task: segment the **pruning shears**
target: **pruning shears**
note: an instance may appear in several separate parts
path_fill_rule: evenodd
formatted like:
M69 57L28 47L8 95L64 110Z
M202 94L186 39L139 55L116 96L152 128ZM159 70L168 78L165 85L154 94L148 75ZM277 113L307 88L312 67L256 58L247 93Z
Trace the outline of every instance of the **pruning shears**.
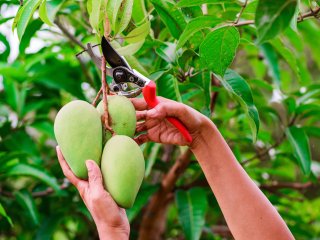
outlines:
M113 80L110 85L110 89L118 95L122 95L129 98L138 96L142 92L145 100L149 107L153 108L159 104L156 94L156 83L146 77L137 71L131 68L127 62L124 57L120 56L118 52L114 49L106 38L102 36L101 44L102 52L104 57L106 61L111 67L106 66L106 74L112 78ZM190 134L184 125L177 119L172 117L168 117L167 120L177 128L185 138L188 143L192 142L192 138ZM90 45L88 45L87 51L90 56L98 67L101 67L102 62L101 59L94 54Z

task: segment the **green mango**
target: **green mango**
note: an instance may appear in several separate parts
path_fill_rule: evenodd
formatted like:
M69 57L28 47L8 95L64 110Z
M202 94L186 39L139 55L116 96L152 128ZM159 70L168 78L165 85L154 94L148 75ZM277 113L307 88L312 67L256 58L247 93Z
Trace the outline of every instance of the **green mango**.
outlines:
M101 160L101 169L105 186L112 197L118 205L124 208L130 208L132 207L140 187L144 177L145 171L145 164L142 152L138 144L134 140L129 137L121 135L115 135L107 142L104 148Z
M84 101L76 100L65 105L58 113L55 119L54 126L54 131L56 139L64 157L74 174L81 179L88 179L88 174L85 162L87 159L93 160L100 166L100 159L102 151L102 125L100 115L96 109L90 104Z
M108 96L108 111L111 118L111 126L117 135L125 135L130 137L134 137L136 126L136 114L135 109L133 105L129 99L123 96L113 95L115 96ZM104 114L103 101L101 101L97 107L98 112L102 115ZM110 139L112 135L108 130L106 133L106 141Z

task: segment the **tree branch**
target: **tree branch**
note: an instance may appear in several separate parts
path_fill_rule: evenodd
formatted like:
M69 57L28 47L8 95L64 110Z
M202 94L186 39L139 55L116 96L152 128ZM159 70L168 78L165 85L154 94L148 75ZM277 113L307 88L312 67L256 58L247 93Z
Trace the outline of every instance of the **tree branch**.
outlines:
M319 16L318 16L320 12L320 7L318 7L314 10L312 10L303 14L301 14L299 18L297 20L298 23L301 22L306 19L312 17L319 18ZM233 26L238 27L242 26L254 24L256 22L253 20L244 20L246 21L235 22L230 25Z
M190 149L185 152L178 158L169 171L163 178L161 182L161 186L157 192L152 197L144 213L140 227L139 232L139 240L145 240L149 239L156 240L161 239L161 235L165 228L165 221L160 221L163 220L166 213L166 208L170 199L172 199L172 195L171 193L174 189L175 184L178 179L188 166L192 155Z
M235 24L237 24L239 21L247 5L248 1L249 0L245 0L245 1L239 13L237 18L234 23Z
M53 22L58 26L58 27L70 41L80 47L84 50L86 49L84 45L75 37L65 28L58 18Z

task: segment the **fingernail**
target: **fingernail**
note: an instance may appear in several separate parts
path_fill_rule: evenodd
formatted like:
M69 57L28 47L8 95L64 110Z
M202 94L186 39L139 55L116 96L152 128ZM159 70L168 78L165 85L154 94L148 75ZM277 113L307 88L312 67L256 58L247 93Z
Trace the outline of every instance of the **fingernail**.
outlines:
M86 163L87 169L90 170L92 169L93 165L92 161L91 160L87 160Z

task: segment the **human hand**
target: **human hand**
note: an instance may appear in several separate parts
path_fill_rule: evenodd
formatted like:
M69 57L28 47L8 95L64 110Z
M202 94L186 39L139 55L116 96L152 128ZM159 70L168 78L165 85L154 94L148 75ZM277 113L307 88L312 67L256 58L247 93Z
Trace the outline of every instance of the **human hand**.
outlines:
M102 177L99 167L93 160L86 160L86 165L88 169L88 181L82 180L76 177L73 173L65 160L58 145L56 149L59 162L64 174L68 179L78 190L80 195L91 214L96 224L99 234L100 240L109 239L129 239L130 226L124 209L117 206L117 205L108 192L104 189Z
M190 145L191 148L197 145L198 141L203 131L210 122L205 116L188 106L165 98L159 97L160 103L152 109L149 108L145 100L136 98L131 100L136 109L137 123L136 133L140 135L135 139L138 144L142 144L148 141L150 141L168 144L185 145ZM193 139L192 143L188 143L178 129L165 119L168 117L175 117L183 123L191 135Z

